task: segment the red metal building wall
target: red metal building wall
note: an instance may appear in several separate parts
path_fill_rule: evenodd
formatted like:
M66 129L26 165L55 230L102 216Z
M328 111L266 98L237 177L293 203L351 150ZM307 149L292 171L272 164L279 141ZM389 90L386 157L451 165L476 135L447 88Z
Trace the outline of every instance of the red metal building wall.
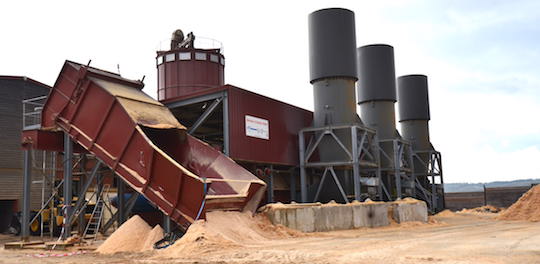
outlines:
M299 165L298 142L298 131L303 128L310 126L313 118L312 112L277 100L233 86L227 85L228 89L229 115L230 157L236 160L297 166ZM246 135L245 116L247 115L268 120L269 130L269 140L252 137Z

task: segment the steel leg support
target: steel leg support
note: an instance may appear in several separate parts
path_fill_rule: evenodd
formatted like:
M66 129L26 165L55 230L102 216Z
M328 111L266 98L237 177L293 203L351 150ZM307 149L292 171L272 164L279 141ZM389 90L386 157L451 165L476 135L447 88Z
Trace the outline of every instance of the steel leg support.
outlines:
M32 150L27 148L24 152L24 168L23 191L23 207L22 212L21 235L21 241L29 241L29 235L30 205L30 196L32 177L32 161L31 154Z
M71 224L66 220L71 218L72 211L71 209L72 197L73 179L72 175L73 163L73 143L68 133L64 133L64 189L63 189L65 213L64 220L64 228L63 239L66 239L71 236Z

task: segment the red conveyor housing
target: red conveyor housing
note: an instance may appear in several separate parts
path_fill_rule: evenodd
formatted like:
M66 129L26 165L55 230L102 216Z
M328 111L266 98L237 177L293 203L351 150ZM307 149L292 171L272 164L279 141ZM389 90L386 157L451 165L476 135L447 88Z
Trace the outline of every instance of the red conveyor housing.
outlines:
M207 144L187 134L184 126L180 124L166 107L143 92L143 82L125 79L116 74L72 62L66 61L43 109L42 116L42 129L54 130L59 128L68 133L72 139L97 157L113 170L135 190L142 194L176 222L185 228L194 221L201 210L200 218L204 219L206 210L256 210L265 190L265 183L224 155Z

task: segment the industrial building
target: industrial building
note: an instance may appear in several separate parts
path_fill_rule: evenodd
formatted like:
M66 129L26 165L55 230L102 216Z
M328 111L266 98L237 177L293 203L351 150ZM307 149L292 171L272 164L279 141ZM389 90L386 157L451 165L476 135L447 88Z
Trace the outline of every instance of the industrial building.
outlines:
M31 222L29 198L36 192L30 186L32 157L38 152L63 152L62 160L51 165L61 181L56 187L63 190L62 201L64 205L62 236L66 239L71 233L71 225L78 219L80 233L105 232L115 221L123 223L140 193L163 214L166 230L172 231L171 221L182 230L211 210L242 210L254 212L260 205L278 201L286 203L294 201L303 203L336 201L341 204L364 200L393 201L408 197L424 200L432 213L442 210L444 206L441 156L430 143L428 123L430 119L427 76L420 75L395 76L394 47L382 44L357 47L354 12L346 9L332 8L315 11L309 17L310 82L313 86L314 108L313 112L225 83L225 57L220 46L200 47L196 35L178 30L173 32L170 49L157 51L156 62L158 81L157 101L143 92L144 82L124 78L118 74L91 67L87 64L66 61L40 112L39 122L24 128L22 139L24 154L25 199L22 205L22 238L28 239L28 226ZM118 210L106 222L102 216L106 204L103 197L104 190L110 187L102 179L107 170L115 173L118 184ZM74 195L95 200L89 220L84 218L84 212L89 203L86 199L73 199ZM399 105L398 113L401 131L396 128L396 101ZM125 187L135 194L124 200ZM75 172L81 176L74 179Z
M2 112L2 117L0 120L0 140L1 144L0 151L0 232L3 232L8 227L13 215L12 212L19 212L21 207L23 196L23 155L20 144L21 132L25 122L36 122L36 120L28 120L33 117L22 113L28 113L40 111L39 107L44 101L51 88L47 85L30 78L22 76L0 76L0 109ZM31 209L36 210L41 207L41 200L43 195L50 196L50 188L46 188L46 192L42 193L42 184L43 179L41 174L42 170L39 161L42 160L42 153L35 151L36 166L31 166L34 172L31 186L32 190L29 203ZM27 101L25 105L23 101L29 98L37 98ZM23 105L28 107L23 109Z

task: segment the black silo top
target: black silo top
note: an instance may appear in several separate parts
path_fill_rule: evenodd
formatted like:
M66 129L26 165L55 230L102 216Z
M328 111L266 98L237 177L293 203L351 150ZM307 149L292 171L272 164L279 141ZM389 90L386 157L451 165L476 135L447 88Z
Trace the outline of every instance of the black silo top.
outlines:
M376 44L374 45L369 45L358 48L357 52L358 62L357 102L360 103L371 101L383 100L396 102L396 91L395 68L393 47L385 44Z
M312 83L317 80L330 77L347 77L357 79L355 22L354 13L350 10L339 8L331 8L315 11L309 15L309 48L310 70L310 82Z
M416 120L430 120L427 76L423 75L406 75L398 78L397 81L397 93L399 109L399 121Z

